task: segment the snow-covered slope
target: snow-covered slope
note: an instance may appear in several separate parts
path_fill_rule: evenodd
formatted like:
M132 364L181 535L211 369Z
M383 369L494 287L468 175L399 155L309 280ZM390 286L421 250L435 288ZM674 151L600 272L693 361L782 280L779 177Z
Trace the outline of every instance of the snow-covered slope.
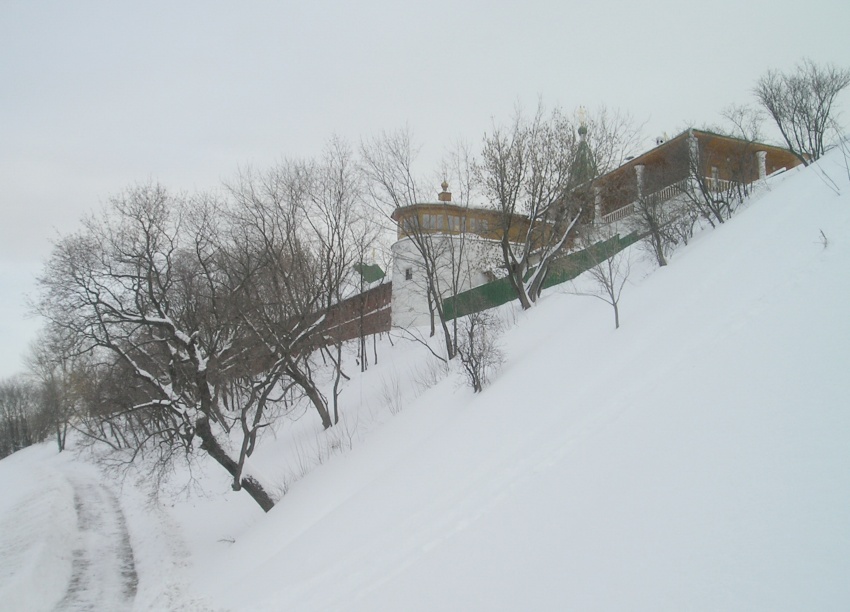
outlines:
M630 287L622 301L623 327L615 332L605 304L569 295L552 295L507 337L509 360L500 378L478 398L447 383L433 390L370 442L375 447L405 436L416 441L378 466L369 463L375 479L328 507L310 509L314 491L332 489L361 470L358 451L311 476L309 486L295 488L273 512L227 554L232 563L211 562L204 587L234 607L298 610L761 609L831 609L850 605L850 422L847 346L850 334L845 305L850 303L850 202L845 172L835 157L824 162L833 178L843 177L844 197L837 197L814 171L797 174L722 227L677 253L673 264ZM444 420L426 439L417 439L415 430L438 409ZM820 229L830 241L824 249Z
M202 533L185 538L186 554L171 553L169 596L159 595L145 577L158 574L140 564L137 609L187 605L238 610L840 610L850 608L850 320L850 180L841 153L826 157L818 167L789 173L722 227L701 233L662 270L636 263L621 302L621 329L614 331L611 309L598 301L553 289L532 312L516 314L517 324L503 337L507 363L492 385L477 397L450 378L432 388L343 456L336 456L294 485L268 516L258 516L246 507L232 512L234 544L203 544ZM0 510L13 519L23 497L36 495L20 474L51 462L13 458L17 463L0 462L0 486L23 486ZM140 558L153 559L153 544L137 534L130 511L130 534L149 549ZM0 571L0 589L19 589ZM9 538L0 534L0 555L5 556ZM186 503L168 511L176 517L187 508Z

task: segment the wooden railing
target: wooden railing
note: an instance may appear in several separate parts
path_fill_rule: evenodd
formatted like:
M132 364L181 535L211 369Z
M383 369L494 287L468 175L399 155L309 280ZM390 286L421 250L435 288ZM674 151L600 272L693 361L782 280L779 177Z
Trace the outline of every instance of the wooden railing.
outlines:
M654 198L659 202L664 202L671 199L686 190L689 179L684 179L675 183L662 188L648 195L647 197Z
M601 223L612 223L620 220L633 214L634 212L635 203L632 202L601 217Z
M728 193L736 189L739 185L739 183L735 181L731 181L723 179L711 178L706 178L706 183L711 191L715 193Z

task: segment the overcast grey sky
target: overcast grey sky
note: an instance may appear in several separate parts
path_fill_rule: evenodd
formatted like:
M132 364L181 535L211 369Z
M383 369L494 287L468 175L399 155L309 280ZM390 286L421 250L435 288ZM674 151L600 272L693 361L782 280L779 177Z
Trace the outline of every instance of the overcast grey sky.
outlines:
M162 2L0 0L0 345L0 379L15 373L38 322L24 317L24 293L34 291L34 279L57 234L73 231L79 218L131 183L153 179L175 189L198 190L216 186L241 164L268 165L285 156L315 155L334 132L356 143L360 137L408 125L423 144L423 161L435 163L446 146L461 137L477 143L492 121L506 120L517 102L533 109L539 96L549 105L621 108L645 123L647 146L657 134L719 121L718 112L728 104L749 102L751 85L768 68L790 69L802 56L850 67L850 3L845 0L671 1L468 1L254 2L246 1Z

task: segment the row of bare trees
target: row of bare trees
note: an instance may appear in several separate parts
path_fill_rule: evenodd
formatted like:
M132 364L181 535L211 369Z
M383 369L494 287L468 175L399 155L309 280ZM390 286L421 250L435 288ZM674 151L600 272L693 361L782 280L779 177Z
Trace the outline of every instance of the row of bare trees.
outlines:
M340 382L344 376L341 341L323 332L324 313L347 296L351 268L367 259L384 222L396 209L428 200L414 171L416 148L406 131L363 142L358 160L344 143L332 139L321 159L286 161L268 170L244 169L220 192L191 195L172 193L159 184L139 184L112 198L104 210L83 220L82 230L59 239L44 269L37 309L48 323L48 331L36 351L40 356L34 369L51 399L60 448L69 422L93 440L114 448L119 461L131 462L144 455L164 474L175 461L201 450L227 470L235 490L245 489L265 511L274 505L273 497L248 466L260 435L281 413L306 402L327 429L340 420ZM569 201L572 165L577 151L576 124L557 110L547 116L541 111L527 121L519 112L507 131L496 128L485 139L482 163L474 163L469 148L457 147L440 169L465 205L473 201L475 184L483 185L482 196L503 215L503 262L527 306L537 298L550 261L569 238L585 208ZM441 329L448 360L461 352L475 360L481 326L462 327L444 314L443 300L460 292L469 263L464 227L457 240L444 240L424 228L410 227L408 234L419 253L432 315L432 334ZM614 138L628 138L628 121L602 113L599 126L612 125L610 138L598 138L598 156L616 162ZM315 378L319 358L333 366L330 386ZM533 221L515 240L514 219L522 215ZM534 281L523 278L534 268Z
M64 450L71 416L76 412L80 387L84 380L82 363L68 358L59 339L42 335L33 345L26 359L28 373L0 382L0 458L25 447L52 437L56 442L59 451Z
M50 434L51 416L45 408L37 386L21 377L0 382L0 458L43 440Z
M311 404L326 429L339 420L336 393L329 401L315 378L314 352L339 343L323 334L323 314L342 297L352 266L362 260L373 232L359 209L359 183L350 150L334 140L321 160L284 162L268 171L242 170L221 194L177 195L156 184L138 185L111 199L104 213L85 219L81 230L58 241L41 277L40 314L49 322L50 338L65 338L65 356L88 365L86 404L74 423L90 437L121 451L128 462L145 453L165 470L174 459L202 450L229 471L235 491L244 488L265 511L275 503L267 488L245 467L261 431L296 401ZM334 364L341 376L341 360L337 349Z

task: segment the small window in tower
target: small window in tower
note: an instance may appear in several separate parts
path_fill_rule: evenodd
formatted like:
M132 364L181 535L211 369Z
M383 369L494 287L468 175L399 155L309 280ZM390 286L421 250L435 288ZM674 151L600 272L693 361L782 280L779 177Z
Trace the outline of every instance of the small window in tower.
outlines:
M412 280L413 276L413 271L411 267L409 267L405 269L405 280Z

